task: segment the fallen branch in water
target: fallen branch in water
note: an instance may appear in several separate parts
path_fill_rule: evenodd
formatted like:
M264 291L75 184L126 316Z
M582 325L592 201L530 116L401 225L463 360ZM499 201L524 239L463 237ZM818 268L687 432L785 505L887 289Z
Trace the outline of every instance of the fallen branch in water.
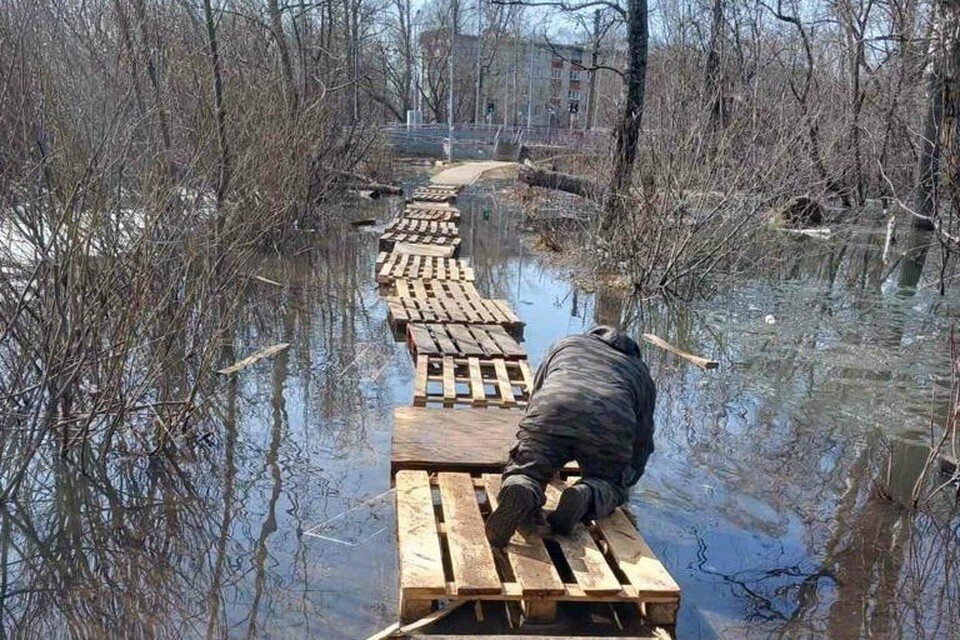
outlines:
M278 344L268 347L249 356L226 368L218 370L218 374L227 375L235 373L257 362L262 359L273 355L287 349L290 345L287 343L278 343Z
M599 201L601 200L604 192L603 186L585 178L574 175L540 169L528 161L519 167L518 174L518 180L528 185L554 189L582 196L582 197Z
M394 623L373 635L366 640L384 640L388 638L400 638L405 637L409 634L429 626L442 619L468 602L467 600L451 603L445 608L433 612L416 621L403 626L398 623Z
M704 370L716 369L719 365L718 362L688 353L674 346L653 334L646 333L642 336L645 341L673 354L694 364Z

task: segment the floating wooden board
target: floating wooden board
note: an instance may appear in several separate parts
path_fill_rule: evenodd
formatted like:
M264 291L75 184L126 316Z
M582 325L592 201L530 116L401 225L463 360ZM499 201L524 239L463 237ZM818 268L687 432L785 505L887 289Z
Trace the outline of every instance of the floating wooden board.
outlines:
M397 279L427 279L462 281L471 282L475 280L474 271L465 260L406 254L380 252L376 263L377 275L377 283L384 285L391 284Z
M394 295L403 298L444 298L449 297L460 298L481 297L473 282L467 282L452 280L421 280L397 279L394 283Z
M461 216L459 210L451 207L426 207L421 204L406 205L399 217L410 220L443 221L455 222L459 221Z
M443 249L443 257L456 257L459 252L461 241L459 235L435 235L412 232L387 230L380 236L379 247L380 251L391 251L397 244L414 245L426 245L427 247ZM416 253L411 250L407 253Z
M398 296L391 296L386 299L388 306L388 320L397 335L402 335L410 322L437 324L493 324L502 326L508 333L518 339L522 339L524 324L510 308L506 301L469 296L419 297L410 298Z
M407 342L411 355L415 360L419 355L490 358L503 358L511 360L527 359L527 353L523 347L499 325L473 324L427 324L411 322L406 324Z
M406 522L421 523L417 530L407 535L414 549L405 551L401 534L401 600L408 602L448 600L531 601L542 603L551 601L616 602L668 607L674 615L680 600L681 590L620 509L611 517L589 525L578 525L570 536L548 536L546 540L516 535L504 551L507 566L496 562L483 533L483 523L496 499L500 476L475 477L466 473L440 472L430 477L429 482L438 489L431 492L433 503L428 505L422 498L425 472L401 471L398 475L398 517L402 511ZM446 580L446 594L441 596L424 595L436 591L436 571L423 569L436 566L435 548L424 539L435 532L441 551ZM402 577L425 574L430 586L421 588ZM418 488L411 499L406 498L409 492L401 492L401 473L405 489L413 479ZM431 516L437 520L433 528L426 523ZM552 545L560 553L548 553L547 545ZM555 496L562 485L549 489ZM415 550L426 549L422 558ZM661 618L656 624L671 624ZM408 568L403 565L412 562L416 565Z
M459 229L457 223L446 221L416 220L403 217L395 220L388 225L385 230L389 232L405 232L425 235L448 236L459 236Z
M416 358L416 370L414 383L413 402L416 407L436 403L449 407L458 405L514 407L525 405L532 389L533 376L526 360L509 361L499 358L458 358L451 356L437 356L421 355Z

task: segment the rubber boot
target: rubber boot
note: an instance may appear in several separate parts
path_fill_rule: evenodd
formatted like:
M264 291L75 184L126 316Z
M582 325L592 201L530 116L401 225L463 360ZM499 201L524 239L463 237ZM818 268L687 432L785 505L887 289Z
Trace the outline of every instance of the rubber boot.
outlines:
M502 487L498 495L498 506L487 519L485 525L486 536L492 547L499 549L506 547L519 525L530 518L539 507L537 494L534 490L521 484L510 484Z
M592 492L589 486L582 484L576 484L567 488L562 492L556 510L546 518L554 534L561 535L569 535L573 528L585 518L592 504Z

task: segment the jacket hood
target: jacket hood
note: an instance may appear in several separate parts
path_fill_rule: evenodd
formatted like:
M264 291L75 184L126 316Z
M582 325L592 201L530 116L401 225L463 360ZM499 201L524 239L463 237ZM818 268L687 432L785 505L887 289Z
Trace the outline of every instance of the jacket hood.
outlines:
M609 326L601 325L590 330L586 335L596 337L617 350L631 356L640 356L640 350L638 344L630 337L614 328Z

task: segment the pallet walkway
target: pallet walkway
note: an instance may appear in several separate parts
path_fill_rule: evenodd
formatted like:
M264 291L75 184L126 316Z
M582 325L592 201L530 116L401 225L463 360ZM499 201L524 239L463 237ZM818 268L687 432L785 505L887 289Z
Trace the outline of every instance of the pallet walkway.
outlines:
M425 279L413 279L399 278L394 281L395 291L394 295L403 298L417 298L422 299L447 297L462 298L481 298L480 294L472 281Z
M378 284L385 285L391 284L397 279L414 280L418 279L435 280L447 280L471 282L475 280L474 271L465 260L413 254L392 252L380 252L376 264Z
M517 533L503 553L493 553L484 535L484 519L495 508L502 470L526 404L532 392L534 378L522 340L525 325L505 300L486 298L476 288L474 269L460 258L459 210L453 205L460 187L433 184L416 189L380 238L381 251L376 260L376 278L388 306L388 322L398 340L405 340L414 364L412 406L396 408L390 467L397 492L397 527L400 564L399 614L402 624L420 620L444 602L449 608L470 600L499 606L513 629L513 610L520 612L516 624L552 621L571 606L581 617L587 606L629 607L646 637L670 637L660 629L650 636L649 624L674 625L681 591L622 510L591 526L579 525L570 536L546 537ZM548 504L555 503L566 479L548 488ZM574 478L578 467L572 462L559 475ZM466 629L476 633L475 621L466 620ZM455 615L469 616L469 608L462 608ZM560 633L554 640L573 640ZM461 634L443 637L465 639Z
M416 188L412 195L413 202L426 202L430 203L453 202L460 191L460 187L455 185L447 185L432 184Z
M458 222L460 219L460 213L457 209L445 206L441 207L437 206L424 206L423 203L408 204L400 214L402 219L413 220L442 221L440 222Z
M411 355L415 360L421 355L449 356L465 358L475 357L484 358L502 358L510 360L527 360L526 350L500 325L470 324L425 324L412 322L407 325L407 342Z
M500 325L515 338L522 339L524 324L515 314L504 300L488 299L477 296L447 296L410 298L399 295L387 297L388 313L388 320L396 335L403 336L409 323L452 324L471 324Z
M629 603L642 606L653 624L674 624L681 589L638 534L628 516L620 509L589 527L580 524L566 537L516 533L498 562L484 536L484 519L495 507L501 479L498 474L474 475L443 471L432 476L424 471L403 470L396 474L397 506L401 601L408 611L423 611L437 601L478 600L521 601L529 620L550 620L560 601ZM548 508L555 505L564 484L547 486Z
M414 380L413 403L416 407L440 404L447 407L458 405L510 407L525 406L533 387L533 375L526 360L511 361L500 358L491 358L418 355L415 361L416 372Z
M424 235L439 236L446 236L459 237L459 229L457 223L449 221L443 221L416 219L412 219L404 217L399 217L392 222L384 229L387 231L412 233Z
M430 255L435 257L454 258L459 255L461 240L458 235L441 235L400 230L387 230L380 237L379 247L381 251L392 251L397 244L412 245L418 245L426 248L426 251L408 250L403 253L408 254Z

